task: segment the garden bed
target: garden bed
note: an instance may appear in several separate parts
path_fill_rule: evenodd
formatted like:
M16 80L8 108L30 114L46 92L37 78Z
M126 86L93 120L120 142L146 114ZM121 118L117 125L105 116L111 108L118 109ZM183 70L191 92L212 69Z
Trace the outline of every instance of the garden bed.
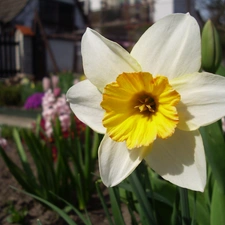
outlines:
M1 184L0 189L0 225L18 224L37 225L37 218L42 222L42 225L47 225L49 224L54 225L63 225L68 224L60 218L56 213L44 206L30 197L11 188L10 185L21 191L21 187L11 174L1 157L0 158L0 180ZM88 213L91 219L93 225L107 225L108 223L101 205L97 198L93 198L88 208ZM24 209L27 213L24 217L24 223L9 223L7 220L8 217L16 214L17 213L21 213ZM17 155L14 143L9 142L7 153L10 157L15 163L19 164L20 162L18 155ZM72 214L71 216L77 224L83 224L80 220L78 216ZM9 211L11 207L11 213ZM28 158L30 158L29 155L28 153Z

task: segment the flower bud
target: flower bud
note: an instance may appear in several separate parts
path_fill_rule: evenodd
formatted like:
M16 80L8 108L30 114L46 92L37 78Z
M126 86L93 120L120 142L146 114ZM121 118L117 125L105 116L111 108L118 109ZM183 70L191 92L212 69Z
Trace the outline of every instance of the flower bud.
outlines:
M49 78L45 77L44 77L42 81L42 84L44 92L48 91L51 87L51 82Z
M58 87L59 79L60 78L56 75L53 75L51 78L53 89Z
M216 29L211 20L208 20L204 26L203 28L202 35L202 69L208 72L210 72L215 73L220 65L222 57L221 50L221 45L219 35Z

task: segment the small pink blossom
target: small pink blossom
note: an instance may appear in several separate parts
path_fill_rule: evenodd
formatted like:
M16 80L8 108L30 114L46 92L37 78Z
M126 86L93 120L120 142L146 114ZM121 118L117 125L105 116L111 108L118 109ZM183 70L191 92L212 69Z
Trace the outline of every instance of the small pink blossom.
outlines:
M62 131L66 131L70 125L70 116L67 114L62 114L64 115L60 115L59 118L60 122L62 126Z
M52 84L52 88L54 89L58 87L59 79L59 77L55 75L54 74L51 78Z
M76 78L75 80L74 78L73 84L77 84L79 81L80 80Z
M53 89L54 96L57 97L60 95L61 91L61 89L57 87Z
M59 118L62 129L62 131L66 131L69 129L70 125L70 116L71 112L69 107L66 101L65 95L61 95L60 97L56 98L52 92L52 90L48 90L45 94L42 100L42 107L43 109L42 116L45 121L45 131L47 136L50 137L51 137L53 131L52 127L52 123L57 119L55 118Z
M1 137L0 138L0 146L4 149L6 149L7 145L7 140Z
M42 84L44 92L48 91L51 87L51 82L49 78L48 77L44 77L42 80Z

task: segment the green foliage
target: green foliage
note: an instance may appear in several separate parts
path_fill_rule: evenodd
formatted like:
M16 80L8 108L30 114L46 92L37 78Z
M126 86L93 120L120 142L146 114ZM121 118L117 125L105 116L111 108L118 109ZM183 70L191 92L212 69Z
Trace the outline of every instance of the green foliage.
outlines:
M225 67L221 65L220 65L217 71L216 70L216 74L218 74L222 76L225 76Z
M202 68L206 71L215 73L220 65L221 64L222 56L222 48L218 32L217 31L213 24L209 19L205 25L204 25L202 33Z
M43 92L42 88L42 84L40 82L35 84L30 82L29 82L25 84L19 84L7 85L3 82L0 82L0 90L1 88L0 95L0 105L3 106L23 106L23 105L28 97L34 93L37 92Z
M14 127L9 126L5 125L1 125L3 126L0 126L1 132L1 137L12 140L13 139L13 135L12 132L14 128ZM17 128L19 130L22 128Z
M42 83L40 82L35 82L37 83L31 82L30 81L26 83L21 85L21 89L20 96L21 94L21 99L23 103L24 104L27 98L33 94L37 92L43 92Z
M38 218L37 223L37 225L42 225L42 224Z
M224 138L222 132L221 124L219 123L215 123L208 126L201 128L201 132L204 142L204 146L206 155L209 165L211 168L213 177L215 178L218 183L218 187L220 188L221 192L225 193L225 175L224 177L225 171L225 166L224 162L225 156L225 147Z
M59 73L59 86L61 90L62 93L66 93L69 88L73 85L74 78L75 78L73 73L71 72L61 72L63 73Z
M225 222L224 212L225 208L224 182L223 182L225 170L223 163L224 159L224 140L221 129L218 123L200 129L202 134L205 147L208 164L208 179L207 186L204 193L196 192L177 187L161 178L148 167L145 163L141 163L138 167L127 179L117 186L108 189L109 193L109 201L103 194L100 180L95 182L97 192L108 221L109 225L127 224L127 218L124 217L124 206L130 214L128 220L130 225L166 225L223 225ZM68 224L75 225L74 221L70 221L67 212L74 211L80 218L85 225L92 225L91 218L86 214L81 213L71 202L64 199L59 194L51 193L54 197L62 200L67 207L67 209L62 210L45 198L32 195L31 196L41 201L57 212ZM63 163L59 165L64 175L66 172L66 167ZM84 164L82 157L78 154L76 158ZM26 159L21 151L20 156L25 163ZM73 185L79 189L79 183ZM81 178L76 180L81 183ZM66 144L59 141L59 144ZM86 135L90 132L87 130ZM66 181L61 178L64 183ZM98 145L96 141L96 146Z
M131 224L134 225L140 224L145 225L151 224L152 225L194 225L213 225L218 223L210 223L210 220L217 218L217 221L221 221L224 204L224 195L219 194L220 198L214 193L211 197L215 198L215 200L208 202L205 195L208 194L208 187L205 192L206 193L195 192L181 188L176 187L168 182L162 179L143 163L142 163L127 179L116 187L109 188L114 190L114 195L110 194L110 199L112 206L117 208L117 213L112 214L112 219L107 207L107 203L100 191L98 193L110 225L114 225L118 224L118 219L120 219L119 224L124 224L120 214L122 210L122 203L126 205L130 214ZM216 201L218 206L219 205L218 201L221 201L222 210L216 210ZM213 212L212 205L215 207L215 212ZM99 188L99 181L97 184L98 190ZM223 224L223 218L222 222L217 224ZM216 213L216 216L212 215Z
M0 105L3 106L20 106L22 103L22 101L20 93L21 91L21 87L18 85L13 86L9 86L3 85L5 84L1 82L0 85L0 90L1 88L0 95Z
M225 214L224 216L225 208L225 194L223 193L221 193L221 187L219 187L218 182L215 182L213 188L212 200L211 205L211 209L210 224L213 225L224 225L225 223Z
M54 126L54 144L52 145L47 143L39 137L40 127L36 129L36 133L30 130L21 130L19 134L17 129L13 129L13 135L17 148L17 153L20 158L22 168L15 164L7 155L4 150L0 148L0 153L10 171L17 180L26 191L59 206L65 204L57 197L59 197L71 203L78 205L79 209L85 209L86 206L94 189L94 173L97 155L97 151L100 139L99 135L93 132L87 127L84 134L80 137L76 132L76 124L74 119L72 119L71 131L66 138L62 134L59 120ZM33 163L27 160L27 152L25 149L25 144L29 153L31 154ZM53 155L52 148L57 149L56 158ZM35 173L31 165L34 164L37 172Z
M46 205L58 213L68 224L72 225L76 225L76 224L65 212L55 205L45 199L42 198L37 196L38 195L31 194L27 192L23 191L19 191L21 192L28 195L29 196L37 200ZM39 224L41 224L41 222L39 221L36 222ZM18 191L17 188L16 190Z
M8 216L7 218L7 222L11 224L17 223L18 224L25 224L25 219L27 214L27 210L28 209L24 208L20 210L17 210L11 201L10 203L9 201L9 204L7 208L7 212Z
M204 200L208 206L210 210L209 209L208 221L210 222L204 224L216 225L220 225L225 224L225 214L224 216L225 208L225 177L224 179L225 169L224 159L225 157L225 147L224 136L221 127L221 123L218 122L202 128L201 129L201 133L203 138L206 156L208 163L208 180L207 187L204 193Z

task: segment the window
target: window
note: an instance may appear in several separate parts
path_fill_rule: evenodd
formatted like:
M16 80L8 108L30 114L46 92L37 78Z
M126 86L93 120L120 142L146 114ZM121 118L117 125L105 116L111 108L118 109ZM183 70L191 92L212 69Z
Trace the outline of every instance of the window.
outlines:
M48 26L55 29L60 32L67 31L72 31L74 28L74 5L69 4L67 3L50 0L46 1L47 0L40 0L40 17L43 24L43 25Z

